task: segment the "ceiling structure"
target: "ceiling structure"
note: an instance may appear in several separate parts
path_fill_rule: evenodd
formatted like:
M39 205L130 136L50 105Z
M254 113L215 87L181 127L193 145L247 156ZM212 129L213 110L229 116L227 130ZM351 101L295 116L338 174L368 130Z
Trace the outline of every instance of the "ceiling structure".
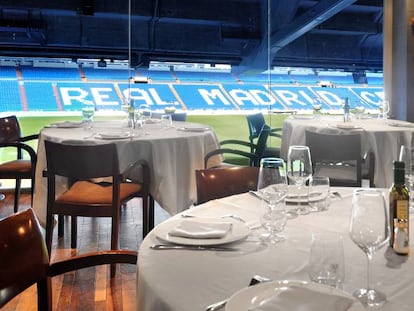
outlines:
M0 57L44 57L84 59L130 60L132 67L147 67L150 61L185 62L215 64L230 64L234 72L264 71L270 66L308 67L318 69L333 69L359 72L368 71L382 71L383 19L383 0L149 0L131 0L131 7L128 0L1 0L0 5Z

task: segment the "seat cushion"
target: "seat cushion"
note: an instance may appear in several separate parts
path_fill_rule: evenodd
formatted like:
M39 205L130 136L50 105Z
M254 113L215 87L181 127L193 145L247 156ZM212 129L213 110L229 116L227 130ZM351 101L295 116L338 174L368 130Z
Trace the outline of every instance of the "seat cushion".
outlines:
M107 183L102 185L87 181L79 181L74 183L71 188L58 197L56 200L57 203L61 203L79 205L97 204L110 205L112 204L112 184ZM135 193L141 191L142 187L140 184L132 183L121 183L120 188L120 202L126 199Z
M29 173L31 172L32 165L30 160L13 160L15 161L11 161L0 164L0 174L6 174L9 172Z

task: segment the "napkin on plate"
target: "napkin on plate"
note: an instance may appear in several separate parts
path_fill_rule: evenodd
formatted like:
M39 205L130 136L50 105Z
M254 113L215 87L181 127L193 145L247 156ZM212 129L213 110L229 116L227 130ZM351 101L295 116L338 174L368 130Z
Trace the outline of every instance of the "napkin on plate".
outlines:
M349 310L355 301L350 298L332 293L325 293L308 288L299 286L292 286L287 289L261 302L257 308L250 309L248 310L261 311L290 311L294 310L307 311L316 311L327 310L344 311Z
M183 220L169 232L169 235L179 237L198 239L221 238L225 237L230 230L232 226L232 224L228 222L221 222L213 223L201 222L190 220Z

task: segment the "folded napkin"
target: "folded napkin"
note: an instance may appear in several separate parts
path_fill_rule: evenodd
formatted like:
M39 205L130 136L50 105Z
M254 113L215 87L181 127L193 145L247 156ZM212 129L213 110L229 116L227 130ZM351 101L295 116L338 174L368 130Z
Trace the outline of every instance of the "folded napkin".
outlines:
M233 224L226 222L210 223L194 221L190 220L183 220L175 227L169 232L169 235L179 237L198 239L202 239L223 238L230 230Z
M309 288L298 286L291 286L291 287L268 299L262 301L258 307L250 310L259 311L319 311L324 310L341 311L345 311L350 309L354 302L351 298L331 293L325 293Z

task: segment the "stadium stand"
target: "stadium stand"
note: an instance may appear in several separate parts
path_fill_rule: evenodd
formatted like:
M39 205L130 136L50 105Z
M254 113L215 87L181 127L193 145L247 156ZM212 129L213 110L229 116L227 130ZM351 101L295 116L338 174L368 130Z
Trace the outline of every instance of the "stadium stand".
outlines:
M42 68L26 66L20 67L22 74L23 80L41 80L48 81L69 80L80 80L81 78L79 72L77 68Z
M3 79L3 78L8 79L15 79L17 78L16 73L16 67L10 66L2 66L0 72L0 78Z
M94 102L98 111L121 111L123 98L130 88L137 108L143 105L150 106L152 110L162 111L173 103L182 111L246 111L270 109L279 111L292 110L312 113L312 100L317 96L323 101L323 111L341 110L344 98L349 97L352 107L363 104L366 109L377 109L383 93L381 74L367 75L368 85L355 84L352 73L334 72L324 72L316 75L311 72L272 72L269 79L269 74L263 74L234 76L226 70L221 73L214 71L175 71L173 67L153 70L140 68L132 72L138 77L149 78L147 83L130 83L128 78L131 71L123 69L87 67L82 70L75 68L47 68L24 66L18 67L2 66L0 72L0 111L16 112L21 111L78 111L84 102ZM323 85L319 83L322 79L332 82L332 85ZM80 73L85 74L85 79L81 79ZM21 69L22 79L18 78Z

